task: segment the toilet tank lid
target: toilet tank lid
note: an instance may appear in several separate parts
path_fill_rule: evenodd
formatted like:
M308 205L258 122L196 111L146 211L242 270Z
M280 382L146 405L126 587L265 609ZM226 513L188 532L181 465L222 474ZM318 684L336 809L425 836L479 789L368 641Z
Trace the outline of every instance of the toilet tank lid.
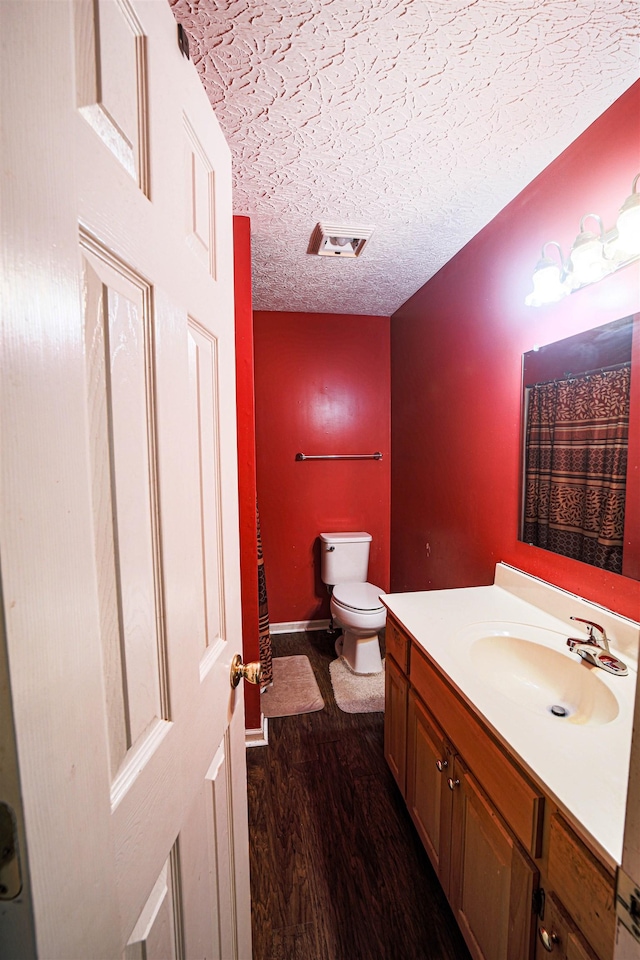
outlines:
M335 532L333 533L320 533L320 539L324 542L332 542L336 541L345 542L355 542L372 541L372 536L366 532Z

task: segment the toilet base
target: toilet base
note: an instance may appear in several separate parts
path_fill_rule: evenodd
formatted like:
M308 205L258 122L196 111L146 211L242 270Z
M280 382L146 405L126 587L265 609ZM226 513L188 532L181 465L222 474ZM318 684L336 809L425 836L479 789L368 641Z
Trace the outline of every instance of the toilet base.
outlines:
M337 655L343 657L353 672L359 674L374 674L379 673L383 670L378 633L360 635L345 629L343 634L335 640L335 648Z

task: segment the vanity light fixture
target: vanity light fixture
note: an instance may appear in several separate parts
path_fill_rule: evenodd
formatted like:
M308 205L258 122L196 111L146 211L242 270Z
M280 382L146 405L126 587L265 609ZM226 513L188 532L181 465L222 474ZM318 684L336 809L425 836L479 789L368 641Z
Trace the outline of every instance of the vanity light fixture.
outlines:
M590 213L583 216L580 222L580 231L574 242L568 257L564 260L560 245L553 240L543 244L542 255L533 272L533 290L525 299L526 306L540 306L558 301L573 292L598 281L640 258L640 195L637 191L640 174L633 181L631 193L620 209L616 226L606 232L601 219L597 214ZM555 246L559 253L559 262L545 255L548 246ZM597 231L585 228L585 222L591 219L597 223Z

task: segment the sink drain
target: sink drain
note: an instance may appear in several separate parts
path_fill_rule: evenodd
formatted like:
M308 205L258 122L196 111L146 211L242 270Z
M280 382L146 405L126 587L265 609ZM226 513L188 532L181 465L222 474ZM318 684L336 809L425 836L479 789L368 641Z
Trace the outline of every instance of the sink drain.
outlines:
M555 716L559 717L563 717L567 716L569 712L567 708L563 706L558 704L554 704L549 708L551 713Z

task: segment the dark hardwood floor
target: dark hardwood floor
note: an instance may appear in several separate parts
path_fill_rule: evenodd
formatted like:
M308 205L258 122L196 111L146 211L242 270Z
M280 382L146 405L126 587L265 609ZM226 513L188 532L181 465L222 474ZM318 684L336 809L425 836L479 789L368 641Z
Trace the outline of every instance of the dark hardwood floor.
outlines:
M344 714L335 704L327 666L335 656L332 639L325 631L274 636L274 656L305 654L310 658L326 707L315 714L269 720L269 745L248 750L248 782L254 960L471 960L437 879L423 849L383 755L383 714Z

